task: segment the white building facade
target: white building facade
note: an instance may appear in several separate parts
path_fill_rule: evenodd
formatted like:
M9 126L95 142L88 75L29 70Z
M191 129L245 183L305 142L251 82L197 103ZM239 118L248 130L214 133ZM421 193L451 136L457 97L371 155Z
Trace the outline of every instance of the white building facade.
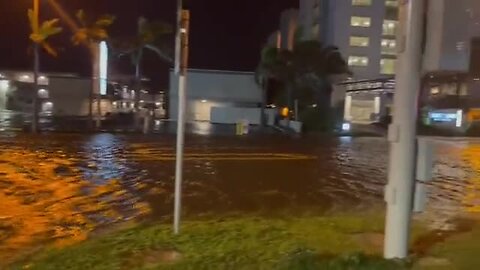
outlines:
M353 80L365 80L392 77L395 73L396 51L396 33L398 25L398 0L300 0L299 22L304 40L318 40L326 45L333 45L338 47L342 55L346 57L353 74Z
M256 82L254 72L248 72L226 71L193 69L189 69L187 73L187 96L186 111L187 121L194 121L217 122L216 119L222 119L221 122L228 123L232 123L243 118L248 118L252 124L258 124L260 120L260 109L262 102L262 90ZM178 106L178 80L173 71L170 71L170 78L168 110L169 119L177 120ZM226 114L234 113L239 115L229 117L225 115L215 115L223 112ZM229 118L232 121L224 121ZM242 108L240 113L238 108Z

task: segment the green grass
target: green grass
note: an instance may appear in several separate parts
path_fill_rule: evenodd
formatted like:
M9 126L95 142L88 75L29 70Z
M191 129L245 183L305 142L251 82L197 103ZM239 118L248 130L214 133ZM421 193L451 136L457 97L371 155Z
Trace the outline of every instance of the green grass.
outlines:
M436 258L447 259L451 265L424 267L417 266L413 269L424 270L465 270L480 269L480 225L475 225L471 231L457 235L445 240L444 242L436 244L428 253L428 256Z
M350 269L407 269L404 264L385 261L375 255L375 248L366 242L359 241L357 236L362 233L381 233L383 229L383 215L345 215L343 216L301 217L284 219L276 218L231 218L213 221L188 221L183 224L181 236L172 236L170 225L162 224L143 226L102 236L77 245L58 250L52 249L45 251L26 262L11 268L18 269L26 267L30 269L90 269L206 269L210 270L221 269ZM166 259L164 253L174 251L182 256L173 262ZM361 255L365 253L373 256Z

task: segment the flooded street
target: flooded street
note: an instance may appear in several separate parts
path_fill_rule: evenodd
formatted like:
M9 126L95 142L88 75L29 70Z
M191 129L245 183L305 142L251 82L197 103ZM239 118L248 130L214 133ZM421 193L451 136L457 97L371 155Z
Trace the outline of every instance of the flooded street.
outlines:
M11 133L0 136L0 262L48 242L60 246L83 240L94 230L129 220L169 218L172 211L175 157L175 138L170 135L149 136L100 134L96 135L71 135L49 134L38 136ZM199 215L247 213L296 213L381 205L386 177L388 154L388 144L384 138L290 138L277 135L260 135L252 137L206 136L187 136L184 181L184 214L191 217ZM480 212L480 140L450 139L438 144L435 174L427 216L433 222L446 221L458 212Z

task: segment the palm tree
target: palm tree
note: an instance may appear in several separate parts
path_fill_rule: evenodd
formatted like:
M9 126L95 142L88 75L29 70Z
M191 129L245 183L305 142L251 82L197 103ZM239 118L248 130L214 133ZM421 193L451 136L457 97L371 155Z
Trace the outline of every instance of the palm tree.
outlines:
M100 125L100 119L101 115L100 109L101 95L98 88L98 84L95 79L98 76L97 71L98 48L98 44L102 41L107 40L109 36L107 31L108 27L112 25L116 17L108 14L100 16L99 18L93 21L87 19L84 10L77 10L76 16L79 26L73 29L74 31L72 38L73 45L85 45L89 50L92 60L92 87L90 92L89 109L90 126L93 126L93 103L95 95L97 95L97 129Z
M47 41L50 37L59 33L63 30L57 26L59 20L55 19L47 20L40 24L39 17L39 4L38 0L34 0L34 8L28 10L28 16L31 29L30 39L33 43L34 61L34 86L33 109L33 116L31 129L34 134L38 131L38 115L39 111L38 100L38 90L39 88L38 81L40 65L40 49L42 48L49 54L53 56L57 56L57 52L53 48Z
M301 91L311 91L313 96L319 104L319 107L328 107L332 89L331 85L332 81L331 79L332 75L349 74L348 66L336 47L332 46L325 46L319 42L315 41L302 41L297 43L292 51L268 47L264 48L262 52L262 57L257 69L257 77L273 79L282 83L286 90L286 106L291 110L293 103L293 98L294 94L298 96L301 94L305 96L306 93L297 93Z
M132 65L135 67L135 88L136 92L135 99L135 109L138 114L140 108L139 104L140 100L142 73L141 66L145 50L149 50L155 53L162 60L168 63L172 63L173 59L166 44L166 37L173 32L173 27L169 24L160 21L150 22L142 16L138 20L138 29L137 34L134 38L121 39L117 40L114 44L115 49L119 51L118 56L131 56ZM138 127L138 115L135 119L135 126Z

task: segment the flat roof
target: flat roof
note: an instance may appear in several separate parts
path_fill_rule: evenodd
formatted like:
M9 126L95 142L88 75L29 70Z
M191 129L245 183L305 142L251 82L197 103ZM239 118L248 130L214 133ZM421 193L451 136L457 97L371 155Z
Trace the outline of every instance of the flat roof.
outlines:
M205 69L200 69L191 68L187 69L187 72L198 73L208 73L227 74L237 74L250 75L254 75L255 73L256 72L246 71L241 71L223 70ZM170 67L170 72L171 72L175 69L171 68Z

